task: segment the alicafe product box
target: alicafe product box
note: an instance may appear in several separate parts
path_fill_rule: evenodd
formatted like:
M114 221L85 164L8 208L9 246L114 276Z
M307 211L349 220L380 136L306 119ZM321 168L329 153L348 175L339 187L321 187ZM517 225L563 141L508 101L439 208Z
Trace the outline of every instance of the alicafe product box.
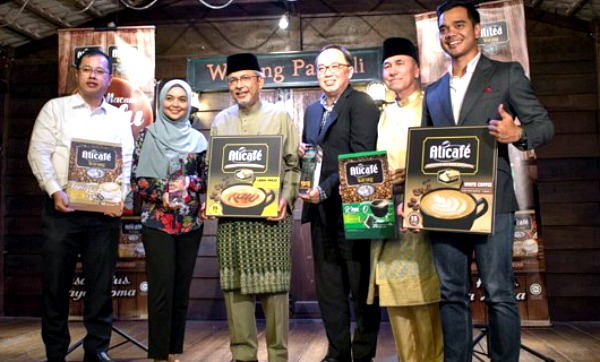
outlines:
M207 216L226 217L248 217L261 218L277 216L280 196L281 180L282 136L211 136L206 206L206 212Z
M142 225L140 217L121 217L121 226L119 243L118 248L118 254L119 258L145 258L145 252L142 235Z
M345 239L377 239L394 238L396 234L395 211L393 200L393 187L388 176L388 163L386 151L373 151L349 154L343 154L338 156Z
M72 139L69 159L68 182L66 191L69 198L70 207L82 211L109 213L110 212L117 213L121 212L122 190L121 186L122 168L122 153L120 144L102 142L79 139Z
M538 238L537 226L535 210L531 209L526 210L519 210L515 212L515 230L513 248L513 257L518 258L529 257L537 258L540 247L540 241Z
M404 212L403 227L410 228L458 232L488 234L493 232L494 222L496 177L497 167L497 141L490 135L487 126L459 126L455 127L409 128L404 201Z
M317 187L319 183L322 164L323 152L322 148L317 145L306 145L305 155L302 160L301 177L299 185L299 194L304 195L308 194L309 192Z

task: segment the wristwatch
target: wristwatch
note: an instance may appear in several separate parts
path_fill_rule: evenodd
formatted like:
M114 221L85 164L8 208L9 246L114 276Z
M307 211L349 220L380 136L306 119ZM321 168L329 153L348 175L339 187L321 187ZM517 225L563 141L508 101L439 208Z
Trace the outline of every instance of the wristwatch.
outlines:
M515 146L521 149L527 149L528 144L527 139L528 141L526 131L525 129L521 127L520 137L518 141L514 143Z

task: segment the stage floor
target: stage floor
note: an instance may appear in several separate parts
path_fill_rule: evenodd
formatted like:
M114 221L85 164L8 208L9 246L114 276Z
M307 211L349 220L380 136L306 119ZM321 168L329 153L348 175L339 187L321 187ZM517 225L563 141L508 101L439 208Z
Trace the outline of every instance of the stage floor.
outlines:
M600 322L572 322L570 323L554 323L554 327L538 328L524 328L522 334L522 344L558 362L585 362L600 361ZM43 344L40 335L40 320L29 318L0 318L0 362L39 362L45 359ZM232 358L229 350L227 325L225 321L195 321L188 321L185 345L185 353L180 356L181 362L229 362ZM325 334L320 320L292 320L290 324L289 347L290 362L319 362L325 354L327 346ZM144 351L126 340L117 333L113 333L110 354L115 361L142 362L149 361ZM383 323L380 330L376 362L397 362L392 335L389 324ZM145 344L147 340L147 321L118 321L114 326ZM82 322L74 321L70 323L73 344L85 336ZM263 362L267 361L264 337L264 323L259 323L259 361ZM67 361L82 361L83 351L80 346L68 356ZM520 360L526 362L543 361L522 349ZM478 354L474 361L490 361L484 355ZM485 351L485 340L475 349ZM474 336L478 335L480 331L475 329Z

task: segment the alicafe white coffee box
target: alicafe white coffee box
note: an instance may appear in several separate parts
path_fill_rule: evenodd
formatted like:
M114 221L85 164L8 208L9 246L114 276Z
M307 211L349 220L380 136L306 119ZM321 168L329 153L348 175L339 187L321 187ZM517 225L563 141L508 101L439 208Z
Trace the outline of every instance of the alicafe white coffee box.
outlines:
M71 144L69 160L68 182L66 191L69 198L69 205L76 210L107 213L121 213L122 189L122 157L121 144L93 141L81 139L72 139Z
M395 211L393 200L393 187L388 176L388 163L386 150L338 155L339 171L345 239L379 239L394 238L396 234Z
M493 232L497 165L497 142L489 133L487 126L458 126L456 127L440 127L410 128L408 136L408 150L406 164L406 175L403 207L405 216L402 225L406 228L488 234Z
M206 203L206 212L208 216L225 217L239 217L262 218L277 216L281 188L282 136L216 136L211 138L209 149L208 181Z

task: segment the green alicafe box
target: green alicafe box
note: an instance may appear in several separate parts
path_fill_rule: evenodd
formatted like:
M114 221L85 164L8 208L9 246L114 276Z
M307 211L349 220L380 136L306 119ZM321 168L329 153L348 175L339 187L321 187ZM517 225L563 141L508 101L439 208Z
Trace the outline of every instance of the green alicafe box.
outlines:
M281 186L282 136L211 136L206 206L206 215L221 217L243 217L264 218L277 216Z
M497 142L489 133L487 126L458 126L454 127L409 128L404 201L405 217L403 221L404 227L444 231L488 234L493 232L494 221L497 154Z
M340 183L342 196L343 219L346 239L375 239L394 238L396 234L395 211L393 200L393 188L388 176L387 151L372 151L349 154L338 155Z

